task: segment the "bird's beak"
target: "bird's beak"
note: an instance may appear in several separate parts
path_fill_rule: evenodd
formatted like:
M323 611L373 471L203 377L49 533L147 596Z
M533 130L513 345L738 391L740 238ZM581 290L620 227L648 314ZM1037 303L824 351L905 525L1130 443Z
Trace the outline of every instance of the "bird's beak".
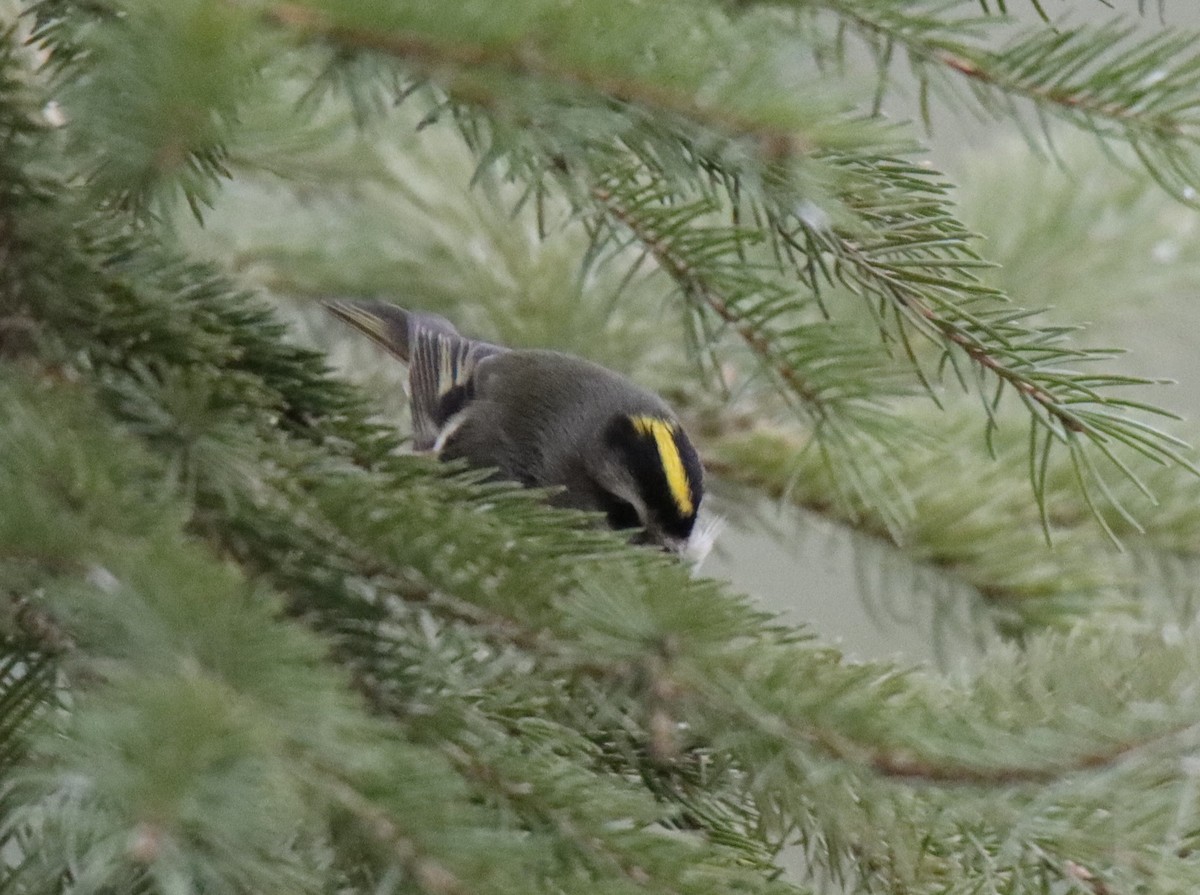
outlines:
M665 552L678 556L685 556L688 550L688 541L674 538L663 538L660 543L661 549Z
M688 540L683 543L681 553L686 562L690 563L694 573L698 570L711 551L718 535L724 524L724 520L720 517L709 514L701 515Z

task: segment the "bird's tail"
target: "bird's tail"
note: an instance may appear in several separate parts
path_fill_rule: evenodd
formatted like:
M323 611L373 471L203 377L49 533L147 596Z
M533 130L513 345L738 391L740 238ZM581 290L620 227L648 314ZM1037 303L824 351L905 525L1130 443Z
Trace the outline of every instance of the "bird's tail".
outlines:
M321 303L331 314L362 332L405 363L410 363L413 346L422 332L433 334L440 333L462 339L450 322L439 316L425 313L413 313L394 305L382 302L342 299L327 299Z

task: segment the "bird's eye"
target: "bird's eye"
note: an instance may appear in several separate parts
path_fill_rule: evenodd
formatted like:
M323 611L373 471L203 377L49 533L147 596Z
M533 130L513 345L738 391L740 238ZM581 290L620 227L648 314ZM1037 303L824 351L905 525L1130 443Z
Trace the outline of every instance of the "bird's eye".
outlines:
M609 492L601 490L598 495L600 505L606 515L609 526L615 530L640 528L643 523L636 508L629 502Z

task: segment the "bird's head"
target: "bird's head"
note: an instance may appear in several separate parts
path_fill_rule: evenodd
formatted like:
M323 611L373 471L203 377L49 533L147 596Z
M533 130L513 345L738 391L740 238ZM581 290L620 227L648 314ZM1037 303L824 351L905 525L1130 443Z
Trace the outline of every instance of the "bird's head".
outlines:
M684 552L693 533L703 493L703 473L698 454L678 422L665 416L642 414L622 415L613 418L606 427L599 450L594 456L590 473L597 490L597 502L613 529L641 529L632 540L657 545L676 553Z

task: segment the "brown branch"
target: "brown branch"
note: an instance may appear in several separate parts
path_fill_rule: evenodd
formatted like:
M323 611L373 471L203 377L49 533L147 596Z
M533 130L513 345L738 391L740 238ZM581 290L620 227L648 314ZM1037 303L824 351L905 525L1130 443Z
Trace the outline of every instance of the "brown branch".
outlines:
M1168 137L1184 136L1184 129L1178 123L1160 118L1148 118L1138 115L1125 104L1099 101L1084 94L1060 88L1042 89L1037 86L999 77L982 64L962 54L943 49L936 49L906 40L905 45L911 52L937 62L966 77L1002 91L1019 94L1032 101L1048 103L1090 116L1110 119L1129 129L1137 125ZM984 63L993 61L995 55L989 54L993 58L985 59ZM896 37L891 31L888 36Z
M799 731L798 736L841 760L868 767L878 775L910 782L940 785L995 786L1046 783L1079 773L1097 770L1112 766L1132 753L1182 734L1196 727L1196 721L1178 724L1150 735L1112 743L1108 747L1040 765L979 766L962 763L942 763L902 750L866 747L848 740L840 734L815 730Z
M619 102L677 115L734 138L749 138L756 143L760 156L768 161L782 161L812 152L817 147L803 136L731 110L697 102L694 91L677 90L613 72L575 66L549 56L531 40L508 46L456 43L398 29L378 30L338 25L330 16L299 3L281 2L269 7L264 15L269 22L306 35L315 35L339 46L384 53L415 64L432 76L446 78L449 69L489 69L600 93Z
M422 854L414 839L404 833L392 815L377 806L355 788L331 773L312 766L309 783L357 819L371 836L391 848L395 856L412 874L419 888L431 895L461 895L466 891L459 879L439 861Z

